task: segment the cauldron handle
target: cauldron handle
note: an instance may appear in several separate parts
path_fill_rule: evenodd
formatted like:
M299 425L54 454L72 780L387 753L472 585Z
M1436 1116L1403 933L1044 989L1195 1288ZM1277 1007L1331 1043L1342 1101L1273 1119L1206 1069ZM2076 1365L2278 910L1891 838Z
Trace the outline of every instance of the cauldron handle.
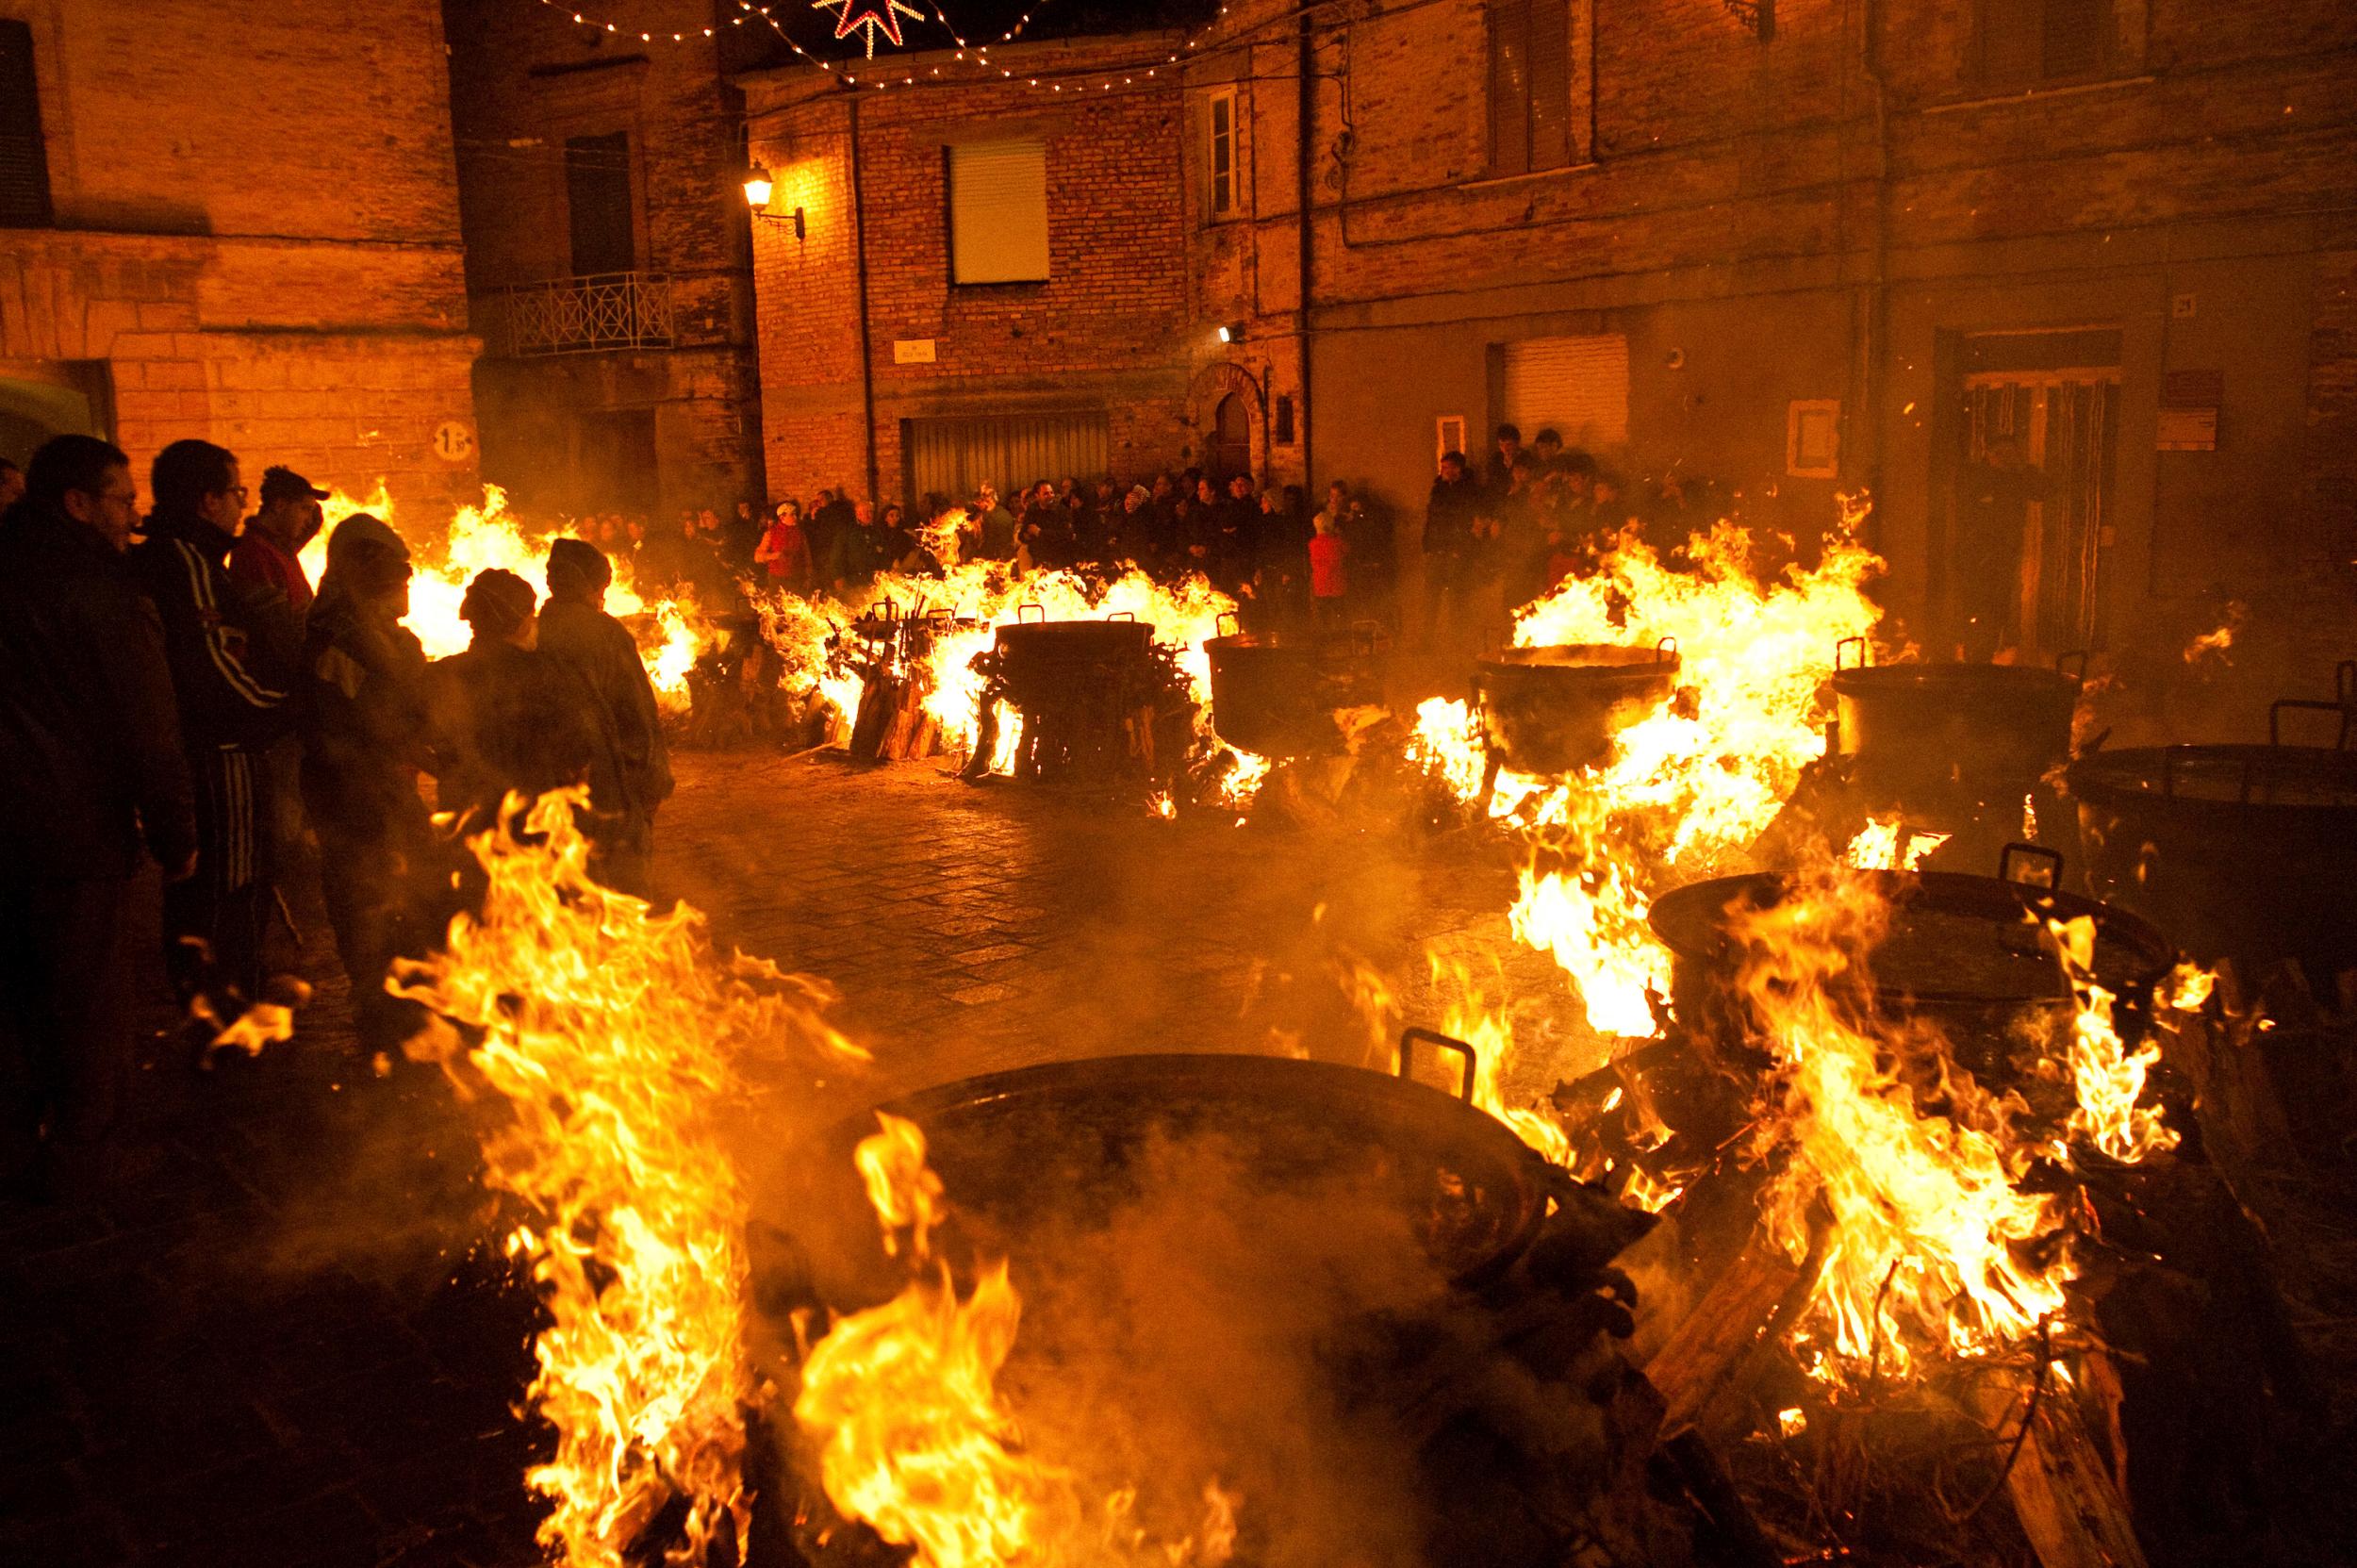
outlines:
M1397 1073L1403 1079L1412 1078L1413 1044L1420 1042L1459 1053L1463 1059L1459 1098L1471 1103L1477 1076L1477 1058L1474 1048L1465 1041L1420 1027L1411 1027L1403 1031L1400 1041Z
M1655 662L1659 663L1667 662L1678 656L1678 639L1673 635L1666 635L1656 640L1655 647Z
M1222 629L1231 621L1240 631L1241 623L1239 616L1233 611L1222 611L1215 614L1215 635L1229 635Z
M1134 612L1121 611L1109 613L1105 619L1109 622L1119 621L1135 622L1136 619Z
M2064 856L2050 847L2015 841L2004 846L2001 852L1998 869L1998 881L2047 890L2060 890ZM2041 873L2033 867L2019 867L2016 862L2028 862L2043 867L2043 880L2037 880Z
M1034 602L1016 605L1016 625L1025 623L1024 611L1034 610L1039 612L1040 622L1044 624L1047 619L1044 606Z
M1836 646L1836 671L1839 672L1846 668L1843 662L1844 651L1854 646L1858 653L1857 668L1864 668L1870 661L1870 653L1866 638L1862 635L1840 639Z
M2336 714L2339 719L2339 729L2334 750L2348 750L2350 732L2350 708L2343 702L2316 700L2283 699L2271 702L2269 710L2269 747L2278 747L2283 744L2280 736L2280 716L2285 709Z
M2085 682L2089 657L2088 652L2084 650L2073 650L2057 653L2053 662L2053 667L2057 672L2066 674L2081 684ZM2076 660L2076 671L2065 669L2066 663Z

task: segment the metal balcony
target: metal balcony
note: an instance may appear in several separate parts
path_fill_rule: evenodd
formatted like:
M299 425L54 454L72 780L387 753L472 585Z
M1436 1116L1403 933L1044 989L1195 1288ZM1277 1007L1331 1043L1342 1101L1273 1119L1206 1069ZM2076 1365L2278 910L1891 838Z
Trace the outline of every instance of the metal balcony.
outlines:
M674 346L674 320L671 283L668 273L628 272L560 279L506 288L484 297L490 320L481 324L495 352L511 358Z

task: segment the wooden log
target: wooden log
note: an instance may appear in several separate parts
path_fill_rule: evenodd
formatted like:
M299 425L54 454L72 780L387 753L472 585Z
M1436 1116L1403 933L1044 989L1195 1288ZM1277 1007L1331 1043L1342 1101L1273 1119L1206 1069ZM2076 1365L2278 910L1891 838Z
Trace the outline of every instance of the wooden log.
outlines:
M2031 1412L2030 1389L2019 1380L1985 1383L1972 1396L1976 1414L2005 1444L2011 1460L2003 1484L2021 1528L2043 1568L2146 1568L2147 1561L2121 1493L2075 1405L2048 1386ZM2024 1412L2031 1414L2027 1431L2020 1428Z
M1821 1266L1821 1229L1806 1257L1797 1264L1761 1232L1755 1230L1736 1261L1701 1297L1643 1368L1664 1401L1663 1432L1672 1433L1695 1425L1719 1394L1739 1383L1757 1354L1775 1344L1805 1307Z

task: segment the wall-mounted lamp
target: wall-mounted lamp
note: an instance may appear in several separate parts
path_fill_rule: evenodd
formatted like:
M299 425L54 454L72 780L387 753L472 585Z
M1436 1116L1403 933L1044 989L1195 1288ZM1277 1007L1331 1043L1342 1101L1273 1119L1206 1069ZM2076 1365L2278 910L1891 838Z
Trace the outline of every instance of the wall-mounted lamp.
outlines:
M1246 335L1247 327L1245 323L1221 324L1218 330L1218 338L1224 344L1231 344L1243 342Z
M766 167L755 164L741 184L744 195L754 217L781 223L791 221L797 239L806 239L806 224L804 209L800 206L795 207L789 218L766 211L774 190L774 183Z

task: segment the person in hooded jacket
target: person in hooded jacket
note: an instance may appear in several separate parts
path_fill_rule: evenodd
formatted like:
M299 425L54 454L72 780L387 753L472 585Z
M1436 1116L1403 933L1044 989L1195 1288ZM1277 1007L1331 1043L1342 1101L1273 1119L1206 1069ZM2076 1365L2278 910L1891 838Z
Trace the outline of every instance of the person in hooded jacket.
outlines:
M591 770L591 810L586 825L595 848L590 870L608 885L643 898L650 897L655 811L672 792L673 783L653 687L634 636L602 604L612 568L596 546L576 538L558 538L550 547L546 573L549 600L539 612L538 647L542 653L569 668L594 700L601 742Z
M460 613L473 634L468 650L428 666L428 696L433 723L438 806L455 816L462 834L479 834L499 819L506 797L518 794L525 806L546 791L587 783L595 795L600 782L619 777L619 763L602 734L592 695L570 668L537 649L536 596L522 577L500 568L478 572L462 598Z
M187 882L198 867L197 822L160 620L124 561L138 501L125 454L97 437L69 434L45 442L29 463L25 494L0 522L0 746L8 760L0 770L0 1180L37 1197L104 1181L104 1154L132 1067L133 1035L120 958L127 887L144 848L173 883Z
M319 839L322 899L351 987L353 1009L364 1050L391 1053L424 1022L419 1006L387 994L384 984L395 956L420 957L435 939L445 852L432 833L418 776L431 762L424 688L426 659L418 638L399 622L407 612L411 553L397 533L371 514L346 518L330 536L325 571L308 622L303 673L297 686L303 743L302 785L306 814Z
M159 613L195 794L202 859L199 875L166 889L164 931L168 970L184 1000L205 992L223 1014L260 995L267 918L273 906L272 776L262 758L293 725L288 693L300 657L301 632L286 595L274 588L238 584L226 570L226 558L242 528L246 490L235 454L207 441L172 442L154 460L146 540L129 553L130 565Z

